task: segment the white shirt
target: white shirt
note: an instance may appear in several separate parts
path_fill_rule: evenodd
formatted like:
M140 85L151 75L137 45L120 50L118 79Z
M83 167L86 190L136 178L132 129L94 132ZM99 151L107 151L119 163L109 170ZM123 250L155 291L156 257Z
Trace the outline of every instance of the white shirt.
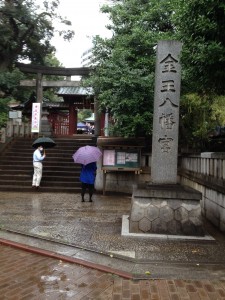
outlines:
M33 162L37 162L41 161L45 158L44 154L42 157L40 150L38 149L36 149L33 154Z

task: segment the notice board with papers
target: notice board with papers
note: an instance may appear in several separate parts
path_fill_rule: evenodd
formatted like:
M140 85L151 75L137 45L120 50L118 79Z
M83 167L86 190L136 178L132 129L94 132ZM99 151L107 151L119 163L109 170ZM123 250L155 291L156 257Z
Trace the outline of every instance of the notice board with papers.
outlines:
M129 149L104 149L103 152L103 156L102 169L105 170L119 170L117 171L123 170L127 170L127 171L131 170L140 169L140 155L141 157L140 149L133 149L127 148Z
M117 147L119 148L109 148L103 149L102 165L103 175L103 195L105 194L106 178L106 174L110 172L116 171L117 172L121 171L122 172L133 172L136 174L140 174L141 170L141 149L139 148L134 148L126 147L128 148L123 148Z

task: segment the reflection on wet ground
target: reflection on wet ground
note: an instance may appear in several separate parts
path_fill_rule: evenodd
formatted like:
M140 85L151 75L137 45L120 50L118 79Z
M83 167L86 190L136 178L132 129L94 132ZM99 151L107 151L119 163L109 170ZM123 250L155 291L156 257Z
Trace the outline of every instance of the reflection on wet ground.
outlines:
M11 299L20 300L30 299L28 300L65 299L84 299L84 297L88 295L89 299L97 299L100 295L102 300L112 299L113 279L113 275L104 273L93 269L86 268L82 266L68 263L55 259L9 247L0 245L0 263L1 267L0 272L0 290L1 294L0 298L3 300Z
M167 241L155 239L127 237L121 236L122 216L129 214L131 197L122 195L110 195L104 196L96 193L93 198L93 203L86 202L81 204L80 195L74 194L26 193L10 193L0 192L0 226L1 228L49 239L87 249L90 249L98 252L133 253L138 260L158 261L189 262L201 263L199 262L221 263L225 262L224 252L225 240L224 236L208 223L206 225L207 232L216 239L214 242L210 241L203 242L199 241Z
M105 196L95 194L93 203L80 203L80 195L64 194L32 193L6 193L0 192L0 235L1 239L0 252L0 285L1 299L31 300L60 299L93 299L97 300L132 299L225 299L225 259L224 255L225 237L211 225L206 223L207 232L214 237L216 241L172 241L156 239L126 237L121 235L122 216L129 214L131 198L123 195ZM24 251L15 247L5 246L2 241L11 235L13 242L23 243L25 235L29 235L33 248L43 249L43 253ZM134 280L129 280L109 271L110 267L131 274ZM89 268L79 264L79 259L88 262L94 261L94 268ZM97 263L104 267L108 267L107 273L97 270ZM50 252L62 254L51 257L44 253L44 248ZM65 258L74 259L73 263L66 262ZM10 229L13 232L19 232L24 234L9 234ZM118 255L114 257L114 254L122 254L123 260ZM46 241L52 239L55 243ZM102 252L110 254L103 256ZM39 238L30 238L32 235ZM8 239L6 245L10 244Z

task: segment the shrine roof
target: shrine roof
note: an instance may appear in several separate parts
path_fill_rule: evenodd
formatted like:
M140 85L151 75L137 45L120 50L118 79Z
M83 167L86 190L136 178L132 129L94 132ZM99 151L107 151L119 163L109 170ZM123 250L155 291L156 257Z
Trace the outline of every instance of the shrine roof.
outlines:
M82 87L62 87L58 90L57 95L63 95L61 96L66 95L94 95L94 93L93 88L89 87L86 88Z

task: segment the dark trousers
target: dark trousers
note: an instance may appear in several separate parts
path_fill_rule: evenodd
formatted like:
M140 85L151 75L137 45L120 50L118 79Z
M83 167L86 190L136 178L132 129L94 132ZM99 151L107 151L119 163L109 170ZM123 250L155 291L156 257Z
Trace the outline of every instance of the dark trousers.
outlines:
M94 184L92 184L82 183L82 192L81 190L82 199L84 199L84 196L87 189L88 189L89 195L90 200L91 200L94 190Z

